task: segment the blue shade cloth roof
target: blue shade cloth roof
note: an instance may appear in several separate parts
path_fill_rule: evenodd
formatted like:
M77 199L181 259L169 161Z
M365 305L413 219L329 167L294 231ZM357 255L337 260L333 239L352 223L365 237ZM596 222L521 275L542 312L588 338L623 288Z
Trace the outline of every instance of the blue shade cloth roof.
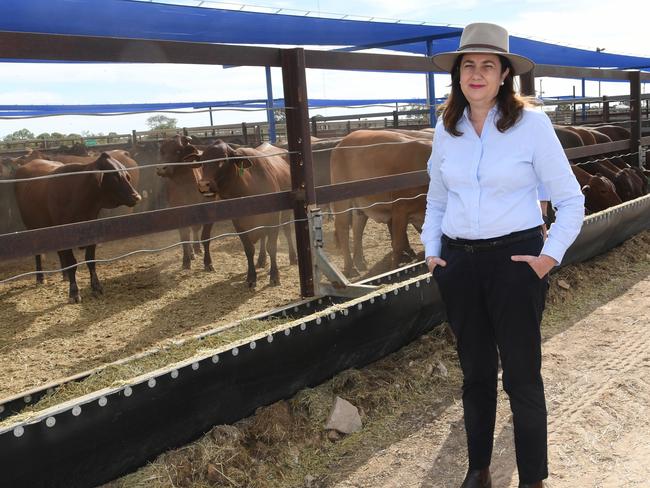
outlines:
M322 18L220 9L128 0L3 0L0 4L0 30L4 31L96 36L218 43L305 46L381 46L386 49L426 55L426 38L433 38L433 53L455 50L458 46L461 29L456 27ZM528 57L536 63L583 67L637 68L650 68L650 58L591 51L547 43L513 36L510 48L512 52Z
M41 116L66 115L112 114L116 115L130 113L145 113L157 111L165 111L189 109L206 109L210 108L217 109L267 109L267 103L265 99L247 100L162 103L117 104L67 105L0 105L0 117L5 118L37 117ZM309 108L348 107L375 105L384 105L397 103L408 104L427 104L426 100L422 98L410 98L406 99L363 99L359 100L339 99L309 99ZM284 98L274 99L273 104L275 108L284 108ZM442 103L443 99L437 99L435 103Z

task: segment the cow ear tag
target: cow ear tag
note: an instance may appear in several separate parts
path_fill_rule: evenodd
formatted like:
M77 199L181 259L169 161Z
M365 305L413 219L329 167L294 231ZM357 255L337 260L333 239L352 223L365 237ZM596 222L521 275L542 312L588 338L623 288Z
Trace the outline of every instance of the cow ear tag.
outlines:
M238 166L238 173L240 177L244 175L244 168L243 161L240 161L239 165Z

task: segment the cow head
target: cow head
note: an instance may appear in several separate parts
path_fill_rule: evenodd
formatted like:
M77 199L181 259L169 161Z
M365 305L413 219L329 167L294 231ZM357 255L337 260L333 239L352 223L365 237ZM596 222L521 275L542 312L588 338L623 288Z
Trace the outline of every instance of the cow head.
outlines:
M159 158L161 163L171 163L197 161L201 154L195 146L191 144L192 140L190 137L178 135L174 137L166 140L161 143L159 151ZM165 177L171 177L178 166L162 166L157 169L157 175Z
M14 160L10 158L2 158L0 161L0 179L9 179L13 177L17 168L17 164L15 164Z
M615 187L609 179L598 174L590 177L588 183L582 187L582 192L585 197L585 207L591 212L598 212L621 203L621 199L616 192Z
M34 150L30 148L28 148L26 153L14 159L15 164L19 166L23 165L35 159L50 159L38 150Z
M199 183L199 191L206 196L211 196L216 193L223 197L227 186L226 182L230 178L243 176L244 172L253 165L252 161L247 158L242 158L240 154L228 144L221 140L217 140L214 144L207 148L203 153L200 160L203 161L202 168L202 178Z
M96 175L101 189L106 208L113 208L122 205L133 207L137 202L141 200L141 197L131 184L131 177L124 165L115 159L111 158L107 153L102 153L94 163L97 169L107 172Z
M636 187L636 178L632 170L627 168L618 171L613 180L617 192L623 201L629 201L641 196L640 193Z

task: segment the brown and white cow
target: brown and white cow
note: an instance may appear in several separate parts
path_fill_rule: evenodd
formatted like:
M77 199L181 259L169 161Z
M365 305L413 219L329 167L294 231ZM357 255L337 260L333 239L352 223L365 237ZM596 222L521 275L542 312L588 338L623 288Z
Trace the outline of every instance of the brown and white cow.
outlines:
M15 174L15 179L25 179L48 175L66 175L58 177L17 182L15 186L16 198L23 222L28 229L34 229L96 219L101 208L113 208L123 205L133 207L141 198L130 182L131 177L124 166L106 153L102 154L90 163L74 163L66 164L49 160L35 159L19 167ZM76 266L77 262L71 249L58 251L63 268L68 268L67 275L69 282L69 299L71 303L80 302L79 290L76 281ZM95 270L95 263L91 262L87 264L91 277L91 286L94 294L101 294L103 289ZM89 262L95 259L95 244L86 247L85 258ZM42 271L41 257L36 255L36 271ZM81 174L88 171L105 171L107 173ZM37 282L43 282L43 276L41 272L37 276Z
M290 170L285 151L267 144L257 149L240 147L234 148L222 141L217 141L205 150L200 159L206 162L202 165L203 177L198 187L202 193L215 193L222 199L230 199L288 190L291 186ZM276 212L249 216L231 220L239 236L247 258L248 267L246 280L250 288L256 287L257 275L254 264L255 243L259 240L266 239L266 250L270 257L270 285L280 285L280 278L277 263L277 242L280 224L288 220L290 212ZM288 242L290 263L293 264L297 261L289 225L283 225ZM283 155L270 155L280 153Z
M172 207L190 205L205 202L205 197L198 191L197 186L202 176L200 165L170 165L157 168L157 174L166 180L166 195L168 205ZM178 229L182 246L182 269L190 269L194 254L200 254L202 249L198 239L203 243L204 257L204 270L209 271L214 271L210 254L210 235L212 224L207 224L203 226L185 227ZM162 142L159 149L159 159L162 164L170 163L198 161L202 151L192 144L192 138L178 135ZM190 244L191 239L194 243Z
M362 234L366 217L387 224L391 235L392 253L392 266L396 267L403 262L413 259L415 255L409 244L406 231L410 222L420 231L423 222L426 203L425 195L412 199L418 195L426 194L428 181L423 181L422 186L332 202L331 206L335 213L335 227L336 237L344 258L344 273L349 276L357 275L357 269L365 269L365 261L362 248ZM409 172L426 169L426 164L431 152L432 137L428 140L415 139L396 132L382 131L358 130L345 137L333 152L331 160L331 184ZM377 202L393 202L362 209L362 218L353 220L351 211L345 211L354 207L367 207ZM349 229L353 224L354 259L350 252L349 241Z

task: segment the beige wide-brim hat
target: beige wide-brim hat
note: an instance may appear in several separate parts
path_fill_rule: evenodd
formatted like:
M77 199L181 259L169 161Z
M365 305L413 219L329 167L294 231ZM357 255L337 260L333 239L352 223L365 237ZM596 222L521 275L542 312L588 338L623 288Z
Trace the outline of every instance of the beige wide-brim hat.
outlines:
M509 53L509 36L507 30L500 26L489 23L473 23L466 26L463 31L460 40L460 44L457 51L437 54L432 57L433 62L441 69L447 72L451 72L455 61L459 55L471 53L488 54L496 54L506 57L512 65L513 75L519 75L528 72L534 67L534 63L528 58L515 54Z

